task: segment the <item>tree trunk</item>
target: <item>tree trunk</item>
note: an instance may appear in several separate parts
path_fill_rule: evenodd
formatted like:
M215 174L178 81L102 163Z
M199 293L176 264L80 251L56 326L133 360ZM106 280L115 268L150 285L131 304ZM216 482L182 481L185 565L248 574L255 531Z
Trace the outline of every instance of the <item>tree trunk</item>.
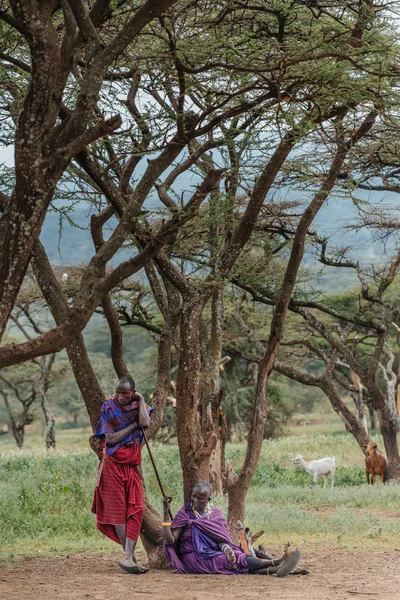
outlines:
M123 334L118 317L118 315L113 306L110 294L107 294L103 299L101 304L109 327L111 339L111 357L114 369L118 377L120 378L129 374L129 370L123 358Z
M218 394L210 400L210 409L211 414L212 430L216 435L216 443L215 447L212 451L209 460L209 480L212 485L215 494L222 494L225 488L225 449L227 438L227 428L226 419L221 406L221 402L224 391L222 387Z
M55 425L55 421L54 416L50 409L46 394L41 394L41 404L45 419L45 441L47 449L55 449L56 447Z
M158 362L156 387L152 400L155 410L155 414L152 419L148 432L148 438L151 439L160 427L164 417L165 408L167 399L171 385L171 359L173 346L176 341L176 334L179 322L181 310L179 292L167 281L165 281L167 296L164 307L164 323L158 346Z
M377 426L376 421L376 412L369 402L368 406L368 410L370 415L370 420L371 428L372 430L376 430Z
M236 369L235 364L230 372L230 377L233 382L234 386L230 388L230 395L232 415L230 419L227 424L227 441L232 442L232 441L241 442L243 441L243 434L241 420L238 405L238 395L237 391L238 385L237 380ZM226 386L227 380L226 371L224 371L223 381Z
M55 449L56 445L55 430L55 420L50 408L47 396L47 392L49 384L49 377L55 358L54 353L46 362L46 357L42 356L40 360L41 378L39 388L39 393L41 400L41 405L45 420L45 441L47 450L51 448Z
M163 550L162 539L162 518L161 516L148 501L147 497L145 497L145 510L143 518L140 537L149 560L149 567L152 568L160 569L169 567L169 563L166 561Z
M25 424L26 413L25 409L21 415L20 415L18 424L12 412L11 407L9 403L7 394L4 391L0 391L4 399L5 405L9 418L11 432L17 445L18 449L22 449L24 440L24 430Z
M398 383L397 382L396 391L396 403L397 413L400 418L400 383ZM399 382L400 380L400 361L398 358L397 373L397 381Z
M209 460L209 480L213 487L214 493L223 494L223 475L225 468L225 458L224 453L226 441L226 421L222 410L221 403L224 390L220 386L220 364L222 347L224 314L223 305L223 290L220 286L213 291L211 302L211 320L210 341L204 340L205 355L203 359L205 366L200 375L200 398L199 402L201 431L203 439L207 439L208 436L214 434L216 438L215 447L211 452Z
M209 295L207 291L202 293L197 289L185 298L182 307L180 329L180 354L176 385L177 395L176 420L180 457L183 474L184 502L188 501L191 495L191 491L195 483L200 480L209 480L209 468L210 454L215 448L217 439L215 434L211 429L207 441L202 438L198 406L199 402L201 362L201 348L200 339L202 311Z
M236 483L228 488L228 516L227 520L230 533L233 540L237 542L239 541L239 536L237 528L237 523L239 519L243 524L245 521L245 513L246 499L248 488L240 485L238 479Z
M355 390L355 394L354 399L357 409L357 415L359 419L363 425L368 435L368 425L366 415L367 411L363 396L363 391L360 379L358 375L351 369L351 375L353 383Z
M263 441L267 410L266 388L274 360L277 347L273 343L260 363L250 427L247 439L246 455L239 476L237 476L228 488L228 525L232 535L236 535L236 527L238 519L243 522L245 511L245 503L248 490L257 465L261 450Z
M367 372L362 380L367 388L370 396L373 408L376 410L385 447L388 464L387 471L389 479L393 479L400 483L400 458L397 440L398 427L399 425L397 413L393 410L393 414L388 406L385 398L374 378L368 373Z
M387 457L387 478L400 482L400 459L397 438L397 430L393 428L383 411L378 410L377 413L380 426L380 430L382 435Z
M18 449L22 449L23 448L24 438L24 426L16 426L15 423L11 422L11 430L16 443Z
M39 4L14 3L13 9L24 36L30 39L31 61L31 78L20 113L16 121L14 152L15 174L15 189L0 219L0 341L3 334L25 274L55 188L54 173L45 154L44 139L49 130L54 124L56 115L54 111L55 89L59 75L60 47L57 34L50 12L43 11Z
M16 443L18 449L22 449L24 443L25 425L26 415L25 410L18 418L18 422L11 413L9 413L10 417L10 421L11 431Z
M335 411L342 420L346 428L354 437L359 445L362 452L365 456L366 452L365 447L371 440L362 420L357 416L352 413L340 397L331 379L325 376L326 377L321 378L321 384L320 386L328 398L334 411Z
M73 373L86 407L90 420L92 428L96 428L100 414L100 409L106 398L101 388L96 375L91 364L85 345L83 335L81 333L66 349Z
M35 241L38 237L43 223L47 208L53 193L53 186L49 191L44 181L40 177L35 190L34 186L28 186L20 192L21 198L14 196L10 202L11 206L7 207L0 219L0 243L2 250L0 262L0 340L3 334L27 269ZM42 200L38 207L34 207L33 200L36 196ZM14 223L13 229L9 228L9 223Z

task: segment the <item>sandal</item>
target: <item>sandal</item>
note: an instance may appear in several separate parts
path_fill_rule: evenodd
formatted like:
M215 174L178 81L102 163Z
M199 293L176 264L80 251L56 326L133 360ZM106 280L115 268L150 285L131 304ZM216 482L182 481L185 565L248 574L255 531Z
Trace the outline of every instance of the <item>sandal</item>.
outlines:
M310 572L306 569L297 569L295 570L290 572L289 575L308 575L309 573Z
M131 564L126 564L122 562L119 562L119 566L120 566L122 570L130 574L142 574L146 573L150 570L149 569L141 567L135 563Z
M281 564L278 569L276 573L277 577L283 577L289 574L297 565L301 557L301 552L297 549L286 557Z

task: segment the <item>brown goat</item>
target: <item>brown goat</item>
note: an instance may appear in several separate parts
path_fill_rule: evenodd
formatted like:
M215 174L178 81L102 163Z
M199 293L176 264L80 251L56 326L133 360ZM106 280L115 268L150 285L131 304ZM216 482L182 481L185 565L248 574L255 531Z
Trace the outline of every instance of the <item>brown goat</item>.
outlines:
M364 446L366 449L366 455L365 459L366 469L367 482L370 483L370 473L371 475L371 484L374 484L376 475L379 475L382 483L384 483L384 474L387 466L387 462L385 457L381 454L377 448L377 444L373 442L370 442Z

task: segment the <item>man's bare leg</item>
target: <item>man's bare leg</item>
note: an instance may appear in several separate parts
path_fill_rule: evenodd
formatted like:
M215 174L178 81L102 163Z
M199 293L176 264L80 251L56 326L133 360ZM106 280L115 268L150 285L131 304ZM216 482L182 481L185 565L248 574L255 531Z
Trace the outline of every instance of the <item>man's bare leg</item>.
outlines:
M131 539L127 537L125 543L124 556L123 560L118 564L124 572L129 573L136 575L140 575L147 572L149 570L139 566L136 559L135 552L136 545L136 541Z
M268 572L270 573L277 572L272 569L276 569L277 570L284 560L284 557L280 558L272 559L263 559L247 556L246 559L249 567L249 571L251 574L256 573L258 574L261 570L263 572L259 574L267 574L266 569L270 569L272 570Z
M249 572L252 574L259 575L271 575L275 574L278 577L284 577L290 573L297 565L300 559L301 555L300 550L296 550L289 555L281 559L274 561L276 564L266 567Z
M252 557L245 557L249 566L249 574L270 575L275 574L279 577L284 577L290 573L297 565L300 559L301 555L300 551L297 549L290 553L285 551L284 556L279 559L270 560L260 559L255 559Z
M124 559L120 562L120 566L131 567L137 566L136 558L134 554L134 550L137 542L129 538L126 538L125 546L124 551Z
M126 540L126 526L123 524L117 524L119 525L115 525L115 528L123 550L125 550Z

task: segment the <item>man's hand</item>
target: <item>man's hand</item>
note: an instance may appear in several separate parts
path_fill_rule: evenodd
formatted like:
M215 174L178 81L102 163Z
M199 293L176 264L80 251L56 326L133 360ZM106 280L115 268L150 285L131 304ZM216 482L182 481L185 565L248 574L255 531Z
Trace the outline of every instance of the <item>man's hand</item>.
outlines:
M146 429L150 424L150 417L147 411L146 404L143 396L136 390L132 400L138 403L138 424L142 429Z
M237 568L236 557L234 550L227 544L225 542L221 548L222 552L223 551L227 558L232 568L235 569Z
M171 504L172 500L172 497L168 496L164 496L163 499L163 504L164 508L169 508Z
M132 421L129 425L122 429L118 431L111 433L105 433L106 440L109 446L113 446L122 441L126 436L134 431L137 427L137 421Z
M163 499L163 516L164 522L168 523L172 520L172 516L170 508L171 500L172 502L172 497L168 496L164 496ZM163 530L165 529L163 526ZM174 542L169 542L172 543Z

